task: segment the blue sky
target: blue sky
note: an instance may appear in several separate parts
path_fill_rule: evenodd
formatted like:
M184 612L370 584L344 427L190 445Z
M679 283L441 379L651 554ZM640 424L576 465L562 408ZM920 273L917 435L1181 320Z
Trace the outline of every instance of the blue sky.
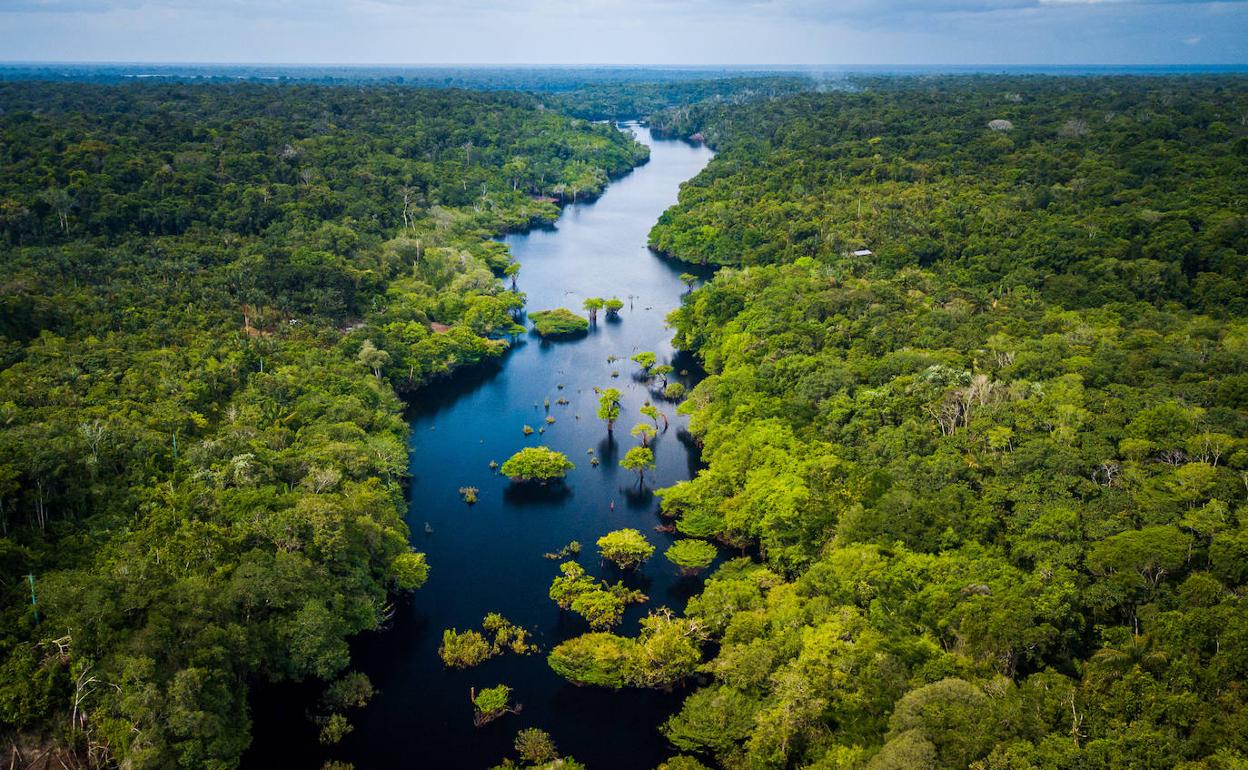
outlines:
M76 61L415 64L903 64L1248 64L1248 0L1209 2L1202 0L457 0L0 0L0 58L10 61Z

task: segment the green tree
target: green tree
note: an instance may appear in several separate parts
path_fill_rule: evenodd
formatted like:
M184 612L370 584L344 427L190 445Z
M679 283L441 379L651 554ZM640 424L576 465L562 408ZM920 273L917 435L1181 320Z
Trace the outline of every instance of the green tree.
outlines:
M606 421L609 434L613 432L615 421L620 417L622 393L617 389L613 388L599 389L599 407L596 415L601 419Z
M655 466L655 459L653 451L647 447L631 447L620 462L621 466L638 474L639 478L639 484L644 484L644 475L647 470L653 470Z
M589 313L589 320L591 324L596 323L598 312L602 310L605 305L604 299L596 297L591 297L584 300L583 305L584 309Z
M492 647L480 633L474 630L465 631L461 633L454 629L448 629L443 632L442 643L437 652L446 666L452 668L471 668L484 662L494 655Z
M645 423L638 423L631 429L631 435L640 438L643 447L648 447L650 441L657 433L655 426Z
M391 360L390 354L384 350L378 349L371 340L365 340L361 347L357 356L357 360L362 364L369 368L377 378L381 378L382 370Z
M649 351L641 351L634 355L630 359L641 367L642 372L647 378L651 375L651 371L656 362L656 357L654 353Z
M692 539L680 539L673 543L664 553L665 558L679 568L682 575L695 575L711 565L717 555L717 548L711 543L702 540Z
M645 562L654 552L654 548L638 530L629 528L613 531L599 538L597 543L601 557L614 563L622 569L635 569Z
M544 484L550 481L563 479L568 471L574 469L574 464L563 454L545 447L527 447L513 454L501 467L500 472L515 482L539 481Z

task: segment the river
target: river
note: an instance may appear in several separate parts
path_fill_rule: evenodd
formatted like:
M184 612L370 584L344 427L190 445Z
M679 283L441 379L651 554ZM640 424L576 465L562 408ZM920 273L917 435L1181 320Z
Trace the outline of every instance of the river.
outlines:
M650 770L669 754L657 727L679 704L680 694L572 686L552 673L544 654L559 641L589 630L579 617L561 613L546 594L559 563L542 557L576 539L585 546L579 561L592 574L643 589L651 601L629 608L619 633L636 634L638 620L651 609L666 605L680 612L701 581L680 576L661 554L673 537L656 531L658 502L651 490L690 477L698 459L672 403L655 400L672 422L654 443L657 467L640 490L635 474L616 465L619 457L636 443L628 431L643 418L637 409L653 395L628 357L646 349L688 374L673 378L691 384L697 365L674 355L664 320L686 290L678 275L686 268L659 259L645 247L648 231L662 212L676 201L679 185L705 167L712 154L706 147L653 138L645 127L628 126L651 150L651 161L612 183L597 201L566 206L556 226L504 238L521 268L517 287L526 294L528 311L565 307L579 312L586 296L618 297L626 302L617 320L600 317L588 336L558 343L527 336L500 363L435 383L419 394L410 415L410 525L415 546L426 553L432 570L426 585L399 605L390 628L357 640L353 658L379 690L371 705L350 717L356 729L339 745L317 756L306 739L276 740L304 716L270 696L256 698L256 742L246 764L257 767L280 756L285 766L317 766L325 756L352 762L359 768L487 768L514 754L510 746L518 729L536 726L550 733L561 751L595 770ZM467 671L446 671L436 653L444 628L478 629L486 612L497 612L532 631L543 653L527 656L504 655ZM523 447L541 444L566 453L576 465L562 485L520 489L489 469ZM640 529L657 548L653 559L633 576L600 564L594 543L603 534L625 526ZM478 729L473 726L469 689L508 684L523 710ZM623 410L612 442L596 412L595 386L621 389ZM457 491L466 485L479 488L479 502L466 506ZM524 425L547 430L525 437ZM602 464L592 467L590 449Z

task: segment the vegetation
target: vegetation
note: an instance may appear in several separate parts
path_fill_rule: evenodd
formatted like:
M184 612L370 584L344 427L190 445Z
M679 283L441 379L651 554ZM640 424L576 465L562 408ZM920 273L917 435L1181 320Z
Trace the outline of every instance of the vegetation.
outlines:
M616 388L596 389L599 396L599 406L596 415L607 423L608 434L613 432L615 421L620 417L622 393Z
M630 359L641 367L643 376L648 378L652 369L656 363L656 357L654 353L650 351L642 351L633 355Z
M454 629L448 629L443 631L443 641L437 652L445 665L451 668L469 668L480 664L492 657L493 653L490 645L482 634L474 630L465 631L461 633Z
M533 322L535 331L542 337L565 337L584 333L589 328L589 321L565 308L558 308L553 310L532 312L528 315Z
M518 732L513 744L520 761L519 766L512 759L505 759L502 765L497 766L494 770L519 767L535 770L585 770L584 766L571 757L561 757L553 740L549 734L537 728L525 728Z
M589 315L589 321L592 325L597 322L597 314L604 308L605 304L603 299L596 297L591 297L584 300L583 306Z
M726 767L1014 768L1224 767L1246 760L1245 623L1248 420L1244 269L1248 264L1248 226L1240 209L1248 176L1248 90L1242 77L1190 79L939 79L870 81L871 89L689 111L720 153L654 230L653 245L685 260L729 265L671 316L678 346L696 352L710 373L683 405L709 465L692 480L661 491L663 508L684 534L760 551L720 567L685 612L718 646L702 669L711 677L663 727L674 747ZM628 670L585 638L550 658L567 674L620 687ZM988 127L997 118L1014 124L1008 133Z
M631 435L635 436L641 440L643 448L648 447L651 440L657 435L657 431L656 427L648 423L639 423L634 425L631 431Z
M575 612L583 617L592 629L601 630L610 628L621 623L626 605L645 602L649 598L640 591L629 589L621 583L610 584L596 581L576 562L565 562L560 565L561 576L554 579L549 590L549 596L562 610Z
M520 706L510 706L511 687L501 684L490 688L484 688L478 692L474 690L470 696L474 707L474 725L480 727L491 722L508 713L516 713L520 710Z
M246 698L252 682L334 678L349 662L347 638L383 623L390 591L416 588L429 572L424 556L411 552L404 520L405 425L396 389L418 400L421 385L505 350L523 299L498 280L510 261L496 234L555 219L558 209L544 197L586 197L646 157L646 151L614 128L560 116L528 96L393 88L331 88L303 85L127 83L123 86L66 83L0 82L0 249L6 280L0 291L0 707L0 734L48 735L104 764L136 768L233 767L250 740ZM349 724L325 718L325 738L341 738ZM32 578L38 593L39 624L30 608Z
M621 467L637 472L640 484L644 484L645 471L655 469L655 457L652 449L646 446L631 447L620 462Z
M561 560L569 558L576 558L580 553L582 549L582 545L579 541L573 540L556 552L548 552L542 555L549 560Z
M698 622L676 617L669 612L660 610L643 619L639 637L635 639L599 632L585 634L559 644L548 657L548 663L556 673L576 684L601 686L616 689L626 686L668 690L694 673L701 661L702 630Z
M664 554L665 558L673 564L677 566L683 575L694 575L709 567L719 553L714 544L701 540L686 538L678 540L668 547Z
M597 544L601 558L612 562L622 569L635 569L643 564L654 553L654 546L636 529L627 528L611 532L599 538Z
M605 300L604 306L606 312L609 317L618 317L618 313L624 307L624 302L617 298L612 298Z
M474 630L459 632L453 628L443 631L443 641L438 653L446 666L452 668L469 668L480 664L491 658L507 652L523 655L537 652L537 646L530 642L529 632L496 613L489 613L483 620L484 633L493 635L492 641L487 641L486 635Z
M500 471L514 482L524 482L537 481L544 484L550 481L563 479L567 472L576 467L564 454L548 448L540 447L527 447L517 452L502 465Z

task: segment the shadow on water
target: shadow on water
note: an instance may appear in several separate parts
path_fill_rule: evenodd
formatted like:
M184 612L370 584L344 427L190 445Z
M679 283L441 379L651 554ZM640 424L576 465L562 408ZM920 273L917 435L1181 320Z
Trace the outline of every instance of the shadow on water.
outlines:
M687 419L647 383L632 379L630 356L647 349L677 370L669 379L691 387L703 373L692 359L674 352L665 319L686 291L679 274L698 270L658 258L645 247L649 228L676 198L680 183L696 175L710 158L708 149L673 141L654 141L639 127L637 136L652 147L651 162L612 183L598 201L567 206L555 226L503 238L522 267L518 281L530 308L581 307L585 297L620 297L626 304L617 317L602 317L583 337L558 343L522 338L502 359L433 383L417 393L407 416L411 427L408 523L415 546L426 554L432 571L424 588L397 601L388 628L353 640L353 660L379 690L371 705L350 715L354 729L338 747L320 747L305 713L315 707L319 690L313 686L259 687L252 700L255 743L244 759L245 768L319 768L326 759L350 762L361 770L392 767L486 769L513 755L512 742L518 729L534 727L549 731L561 750L594 770L650 770L673 753L657 730L685 694L572 686L550 671L544 655L561 641L589 630L582 618L560 611L547 596L559 563L542 557L577 539L584 547L579 561L591 575L643 588L651 600L628 607L617 633L634 635L647 612L665 606L680 612L703 578L682 576L661 556L676 535L654 529L662 524L655 490L689 477L699 464L697 446L687 435ZM497 612L531 630L543 653L529 656L504 655L469 670L445 670L437 654L444 629L478 629L488 612ZM563 485L515 485L489 468L523 447L543 445L564 452L576 465ZM594 544L606 532L627 527L640 530L656 546L655 556L634 573L624 574L600 562ZM636 474L618 466L621 455L638 442L629 433L649 400L668 418L668 430L652 445L657 465L639 486ZM469 691L502 683L509 685L524 710L479 729L473 726ZM622 413L613 437L598 417L596 388L615 387L622 391ZM465 485L479 488L478 504L468 507L457 493ZM523 435L526 424L546 431Z

